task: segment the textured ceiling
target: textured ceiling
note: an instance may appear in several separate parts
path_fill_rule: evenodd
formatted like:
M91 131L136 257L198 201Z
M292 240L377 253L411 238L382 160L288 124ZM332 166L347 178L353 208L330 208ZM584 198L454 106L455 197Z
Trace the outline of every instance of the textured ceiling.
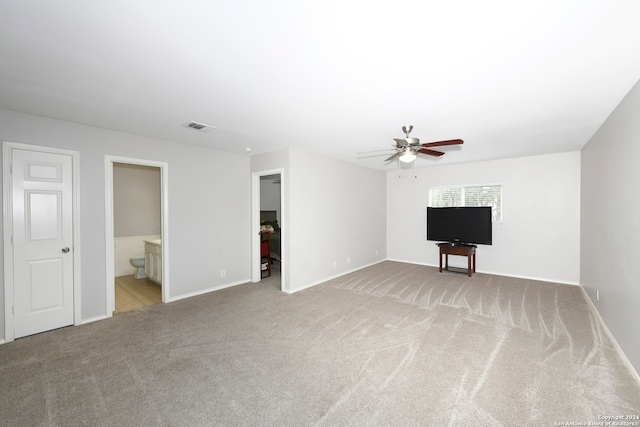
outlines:
M640 78L640 3L635 0L540 0L534 1L494 0L412 1L294 0L166 1L3 0L0 4L0 108L2 108L243 154L246 146L255 154L289 146L305 148L358 164L383 169L395 169L398 164L382 162L392 151L376 157L357 155L361 151L391 148L395 137L402 137L401 125L413 124L412 136L424 141L464 138L464 146L443 148L448 153L441 158L419 158L418 167L431 165L579 150ZM181 126L191 120L216 126L214 132L202 133Z

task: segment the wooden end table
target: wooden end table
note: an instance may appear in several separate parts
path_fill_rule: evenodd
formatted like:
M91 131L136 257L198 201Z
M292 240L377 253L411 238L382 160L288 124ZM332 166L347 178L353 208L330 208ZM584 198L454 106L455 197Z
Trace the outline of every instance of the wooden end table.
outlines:
M472 272L476 273L476 246L474 245L442 243L438 244L440 256L439 265L439 272L443 272L443 254L445 257L445 270L449 272L448 260L448 256L451 255L466 256L468 259L467 273L468 277L472 277Z

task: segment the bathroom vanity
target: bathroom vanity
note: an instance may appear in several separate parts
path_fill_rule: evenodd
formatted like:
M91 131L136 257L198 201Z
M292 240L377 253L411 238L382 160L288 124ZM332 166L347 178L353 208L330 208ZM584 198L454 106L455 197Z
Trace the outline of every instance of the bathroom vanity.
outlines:
M154 282L160 284L162 283L162 250L161 239L156 239L154 240L145 240L145 272L148 278Z

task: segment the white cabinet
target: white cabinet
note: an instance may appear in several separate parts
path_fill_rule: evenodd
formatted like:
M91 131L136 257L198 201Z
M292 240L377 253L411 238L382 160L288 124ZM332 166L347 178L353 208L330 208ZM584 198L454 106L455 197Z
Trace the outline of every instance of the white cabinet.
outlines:
M159 284L162 284L162 252L161 239L145 241L145 273L149 279Z

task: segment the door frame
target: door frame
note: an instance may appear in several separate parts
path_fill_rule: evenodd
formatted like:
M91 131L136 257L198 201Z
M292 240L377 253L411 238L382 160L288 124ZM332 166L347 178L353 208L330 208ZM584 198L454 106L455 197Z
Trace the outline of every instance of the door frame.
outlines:
M3 141L2 145L3 155L3 234L4 290L4 324L5 328L4 341L9 342L15 340L15 317L13 313L14 299L14 262L12 238L13 224L12 204L13 184L11 169L12 149L67 155L71 156L72 162L72 207L73 249L72 253L73 259L73 325L81 325L81 254L80 221L80 180L79 169L80 155L78 151L21 143Z
M288 281L287 283L289 261L286 254L287 244L287 238L288 231L286 205L287 207L285 186L287 185L286 176L284 168L274 169L256 172L252 173L252 221L251 225L252 237L252 282L256 283L262 280L261 273L260 234L260 177L268 175L280 174L281 183L280 192L280 216L279 220L281 228L281 291L285 292L289 292Z
M109 155L105 155L105 210L106 278L106 317L112 317L115 309L115 271L114 248L115 243L114 232L113 189L113 163L122 163L153 167L159 167L161 180L160 186L161 198L161 229L160 233L162 240L162 283L161 287L163 303L169 302L170 295L169 264L169 245L168 194L168 163L143 159Z

